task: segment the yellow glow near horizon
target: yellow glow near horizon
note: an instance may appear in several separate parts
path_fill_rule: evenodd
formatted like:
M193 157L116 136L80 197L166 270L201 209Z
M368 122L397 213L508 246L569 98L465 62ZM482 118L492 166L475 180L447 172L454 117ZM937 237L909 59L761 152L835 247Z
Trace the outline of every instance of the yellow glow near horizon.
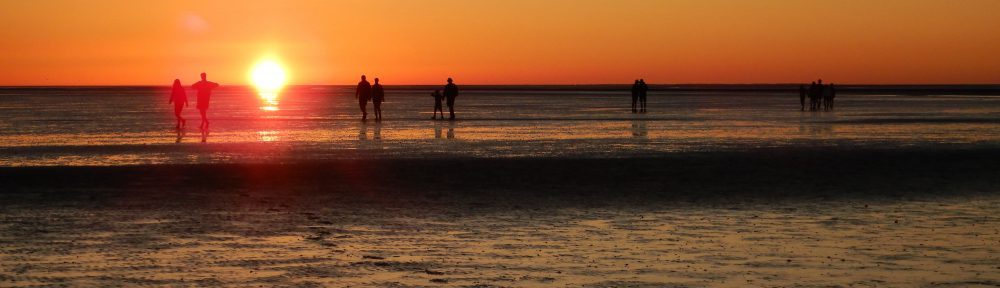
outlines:
M273 60L262 60L255 65L251 71L251 80L258 91L259 95L266 101L271 102L275 102L279 93L286 83L286 75L285 71L277 61Z

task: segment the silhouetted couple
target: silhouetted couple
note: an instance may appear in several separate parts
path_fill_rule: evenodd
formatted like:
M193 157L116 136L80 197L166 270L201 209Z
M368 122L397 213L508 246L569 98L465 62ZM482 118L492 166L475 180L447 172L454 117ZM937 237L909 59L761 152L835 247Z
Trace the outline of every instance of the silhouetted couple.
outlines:
M384 88L379 82L378 78L374 78L375 84L371 85L366 79L366 75L362 75L360 81L357 86L355 96L358 100L360 109L363 114L362 119L363 121L367 119L367 104L370 99L372 101L374 109L376 121L382 121L382 114L381 105L385 98Z
M197 91L197 100L196 107L200 111L201 121L198 127L202 130L207 130L209 123L207 116L207 112L209 105L212 90L219 86L218 83L207 81L207 73L201 73L201 80L190 87ZM174 113L176 120L176 129L183 129L186 125L186 120L182 117L181 113L184 107L189 106L186 92L179 79L175 79L173 83L170 99L168 103L174 104Z
M801 110L805 110L805 97L808 96L810 104L810 111L817 111L821 110L826 111L830 111L834 109L834 102L836 95L836 90L833 83L825 86L822 82L822 78L817 81L812 82L807 91L804 87L800 86L800 103L802 106Z
M435 102L434 107L434 111L432 115L432 119L436 119L437 113L440 112L442 117L439 119L444 119L442 104L442 100L446 100L449 108L450 114L450 120L454 120L455 118L454 108L455 104L455 100L459 93L457 85L454 84L452 78L448 78L447 83L444 88L444 92L442 95L441 90L435 90L431 95L434 99Z
M635 113L642 112L646 112L646 101L648 89L647 85L644 81L644 79L637 79L634 83L631 88L632 104L632 112Z

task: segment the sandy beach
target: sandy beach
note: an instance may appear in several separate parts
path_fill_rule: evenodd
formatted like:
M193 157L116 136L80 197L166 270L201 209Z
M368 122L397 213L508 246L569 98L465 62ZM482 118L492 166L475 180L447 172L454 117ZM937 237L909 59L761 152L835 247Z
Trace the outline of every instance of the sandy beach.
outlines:
M504 159L449 158L433 159L332 160L309 163L0 168L0 287L54 286L417 287L993 287L1000 285L1000 223L995 213L1000 207L1000 152L994 148L958 150L922 149L867 150L767 149L740 152L676 153L647 158L603 159L532 158Z

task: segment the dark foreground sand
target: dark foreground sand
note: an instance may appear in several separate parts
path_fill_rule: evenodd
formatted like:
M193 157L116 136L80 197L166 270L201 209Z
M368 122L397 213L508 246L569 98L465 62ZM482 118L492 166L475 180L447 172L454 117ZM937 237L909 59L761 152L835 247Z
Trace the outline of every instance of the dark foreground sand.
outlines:
M702 287L791 286L814 287L1000 287L1000 148L972 148L963 150L913 149L896 151L831 149L666 154L644 159L469 159L334 161L316 163L170 166L0 168L0 287L41 286L221 286L246 287L309 286L624 287Z

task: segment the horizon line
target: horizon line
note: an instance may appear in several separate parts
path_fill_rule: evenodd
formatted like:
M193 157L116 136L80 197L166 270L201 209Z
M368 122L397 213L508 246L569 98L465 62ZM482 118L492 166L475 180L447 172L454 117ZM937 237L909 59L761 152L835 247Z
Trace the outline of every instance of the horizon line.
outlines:
M831 83L840 86L1000 86L1000 82L994 83L841 83L833 82ZM0 85L0 88L34 88L57 87L162 87L169 86L172 84L86 84L82 85L64 84L57 84L55 85ZM646 83L650 85L697 86L736 86L765 85L777 86L778 85L809 85L811 82L774 82L770 83ZM581 83L579 84L458 84L461 86L545 86L549 87L566 86L615 86L630 85L633 83ZM284 87L328 86L352 86L357 84L289 84ZM440 84L383 84L383 86L441 86L445 83ZM253 87L253 84L231 84L219 83L223 86L240 86Z

